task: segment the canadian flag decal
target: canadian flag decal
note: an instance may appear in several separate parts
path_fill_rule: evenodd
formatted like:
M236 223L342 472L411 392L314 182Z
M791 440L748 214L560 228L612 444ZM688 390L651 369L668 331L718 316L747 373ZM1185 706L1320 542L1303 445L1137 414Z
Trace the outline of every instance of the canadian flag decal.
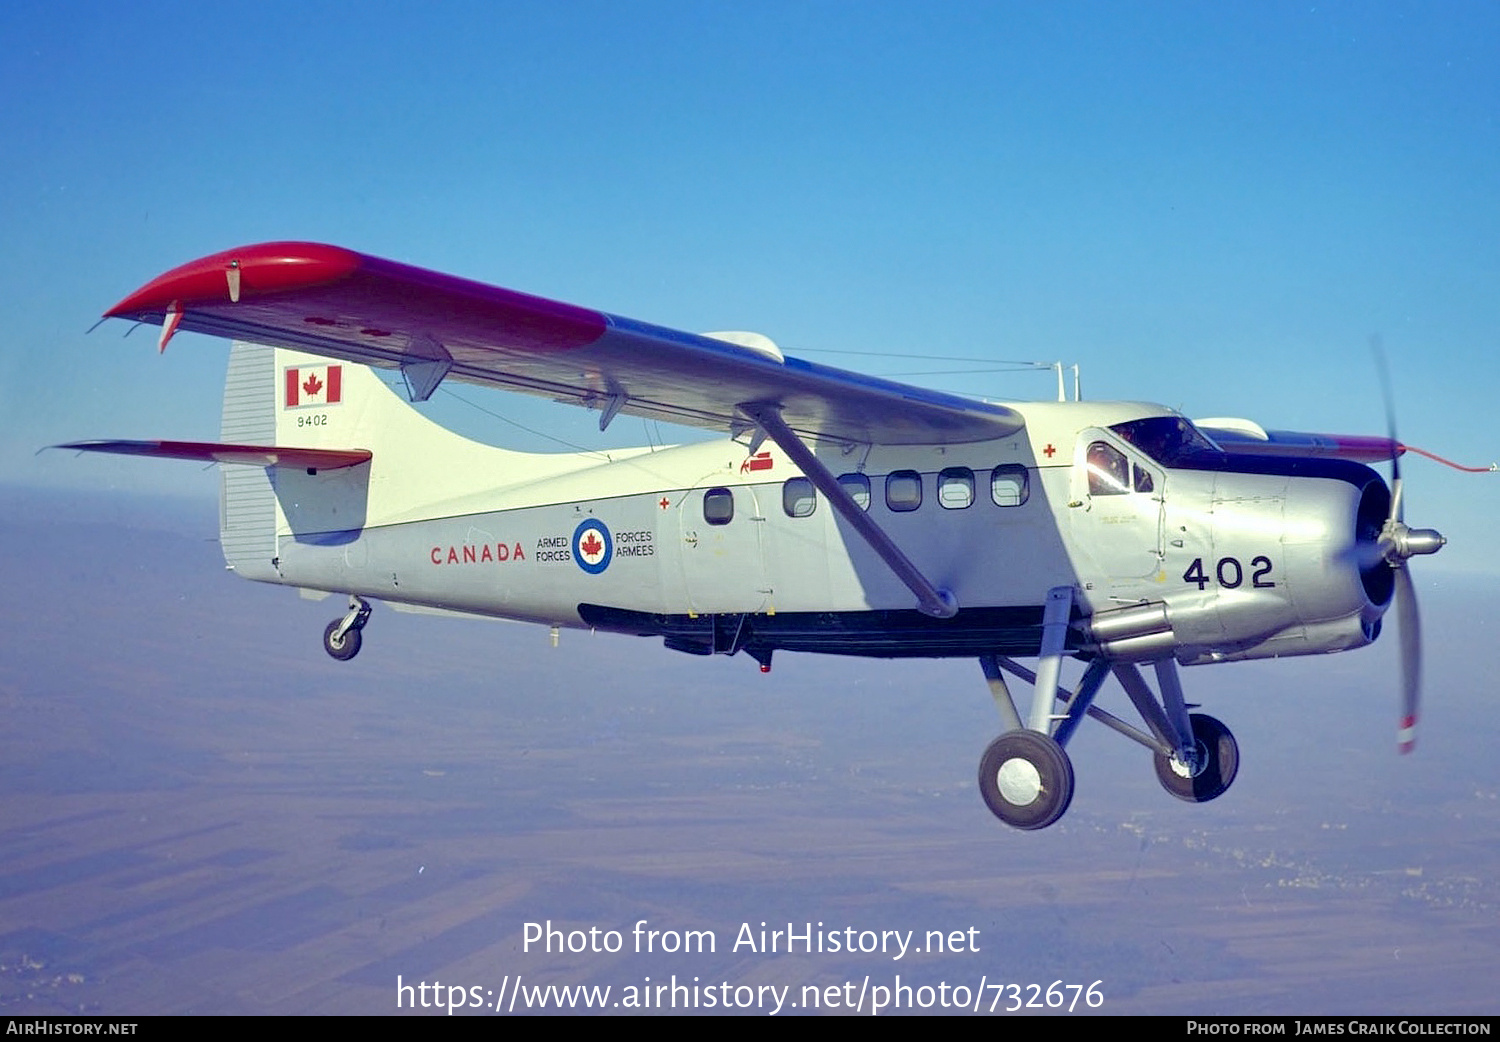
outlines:
M338 404L341 400L341 387L342 365L328 365L315 367L289 368L285 369L285 409Z

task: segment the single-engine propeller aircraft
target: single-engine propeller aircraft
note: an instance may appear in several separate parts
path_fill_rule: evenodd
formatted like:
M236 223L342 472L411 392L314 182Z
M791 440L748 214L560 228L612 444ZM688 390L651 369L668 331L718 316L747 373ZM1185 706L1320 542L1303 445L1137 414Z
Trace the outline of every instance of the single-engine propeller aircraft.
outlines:
M703 655L744 653L768 672L777 650L877 657L977 657L1004 723L979 764L979 790L993 814L1018 829L1045 828L1068 809L1075 783L1065 745L1086 716L1150 749L1161 785L1183 801L1213 800L1233 783L1240 753L1226 725L1186 704L1177 666L1345 651L1372 643L1393 603L1401 625L1404 672L1399 743L1410 749L1417 715L1421 642L1408 559L1441 549L1442 535L1404 524L1396 435L1363 438L1266 431L1245 419L1193 422L1162 406L1133 402L995 404L787 358L769 337L740 331L694 335L321 245L278 242L227 251L172 269L111 308L106 316L162 325L161 348L181 329L232 338L220 442L116 441L74 443L65 448L222 462L221 544L229 568L249 579L348 596L348 611L328 624L323 646L337 660L356 656L375 601L661 638L668 649ZM601 431L622 413L710 429L728 440L600 453L534 454L481 445L433 424L369 368L399 371L409 400L425 401L445 379L489 386L598 409ZM1139 728L1093 704L1106 678L1117 678L1145 724ZM1086 665L1074 691L1059 684L1065 657ZM1030 705L1017 706L1006 677L1032 684ZM1390 486L1367 464L1387 460Z

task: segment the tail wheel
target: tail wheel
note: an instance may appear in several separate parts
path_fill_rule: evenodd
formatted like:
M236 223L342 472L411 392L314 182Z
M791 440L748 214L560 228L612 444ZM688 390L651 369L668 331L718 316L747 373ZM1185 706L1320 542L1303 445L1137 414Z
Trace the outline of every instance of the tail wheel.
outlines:
M1155 768L1160 783L1171 795L1188 802L1202 803L1216 798L1229 789L1237 773L1239 756L1237 743L1229 729L1217 719L1206 714L1192 714L1189 719L1198 749L1198 768L1193 772L1174 756L1155 754Z
M979 772L979 787L987 806L999 819L1017 829L1032 830L1044 828L1056 822L1070 806L1074 788L1074 775L1070 760L1060 745L1050 737L1035 731L1018 730L999 736L988 748L982 757Z
M343 619L335 619L325 628L323 639L325 649L330 656L339 661L348 661L358 654L362 644L361 627L351 626L340 636L337 632L343 624Z

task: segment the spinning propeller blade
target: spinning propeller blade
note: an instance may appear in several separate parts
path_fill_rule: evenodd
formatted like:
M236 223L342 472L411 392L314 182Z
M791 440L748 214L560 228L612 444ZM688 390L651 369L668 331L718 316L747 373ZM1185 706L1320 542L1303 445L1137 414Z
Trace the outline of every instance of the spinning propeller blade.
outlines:
M1398 749L1402 754L1411 752L1415 745L1415 731L1419 708L1421 677L1421 637L1419 613L1414 589L1409 572L1404 565L1396 568L1395 604L1400 635L1402 667L1402 713L1398 727Z
M1398 750L1407 754L1415 747L1415 731L1419 710L1421 682L1421 629L1415 589L1406 564L1411 555L1436 553L1447 542L1441 534L1431 529L1411 529L1404 523L1403 482L1401 477L1393 392L1382 342L1378 335L1371 338L1371 347L1378 367L1386 412L1389 439L1393 447L1391 456L1390 509L1375 546L1394 573L1394 602L1400 634L1400 650L1402 666L1402 692L1401 715L1398 727Z

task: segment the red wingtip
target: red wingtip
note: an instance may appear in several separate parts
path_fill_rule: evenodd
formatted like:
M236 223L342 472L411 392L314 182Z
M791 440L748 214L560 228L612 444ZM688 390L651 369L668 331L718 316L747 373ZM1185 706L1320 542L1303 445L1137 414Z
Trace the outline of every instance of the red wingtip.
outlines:
M183 309L202 304L225 304L283 290L321 285L346 277L359 268L364 258L358 253L338 247L304 242L277 242L232 249L184 264L159 276L105 312L106 317L138 318L165 312L174 301L180 301ZM232 290L230 273L237 272L238 292Z

